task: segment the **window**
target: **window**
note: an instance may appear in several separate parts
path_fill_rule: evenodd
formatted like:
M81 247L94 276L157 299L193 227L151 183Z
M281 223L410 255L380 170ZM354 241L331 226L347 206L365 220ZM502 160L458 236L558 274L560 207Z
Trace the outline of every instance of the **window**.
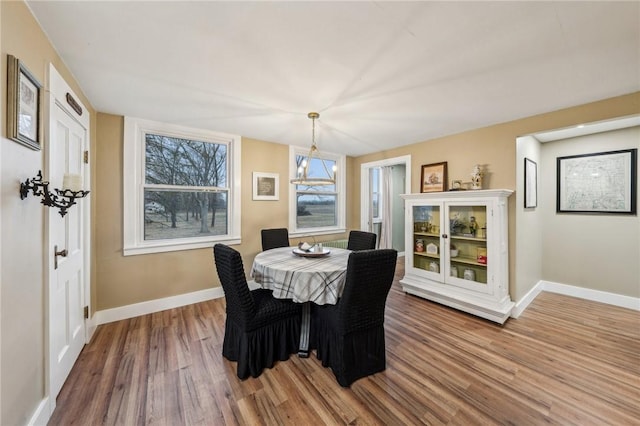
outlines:
M316 235L343 232L345 231L345 156L321 152L313 157L309 167L309 177L327 177L327 171L332 174L333 166L337 166L336 179L336 185L290 185L290 214L289 227L290 235ZM291 178L295 177L298 167L308 154L308 148L290 147L290 174Z
M210 247L216 242L240 243L240 154L241 144L239 136L189 128L127 117L125 121L124 146L124 255L130 255Z

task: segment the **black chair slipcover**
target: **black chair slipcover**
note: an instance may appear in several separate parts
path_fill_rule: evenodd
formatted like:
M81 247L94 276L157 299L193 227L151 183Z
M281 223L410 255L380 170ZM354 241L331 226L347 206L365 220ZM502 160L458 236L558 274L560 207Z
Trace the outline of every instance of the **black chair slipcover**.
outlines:
M223 356L232 361L237 361L237 376L242 380L250 376L258 377L264 368L271 368L277 360L287 360L290 354L298 352L302 311L301 305L289 300L280 300L273 297L271 291L266 289L249 290L240 253L224 244L216 244L213 249L217 272L225 294L226 308L225 334L223 344Z
M369 232L353 230L349 235L347 249L354 251L359 250L368 250L376 248L376 234Z
M290 247L287 228L275 228L271 229L261 229L262 247L262 251L268 250L273 248L286 247Z
M384 370L386 366L384 327L384 315L386 299L393 281L398 251L391 249L357 251L350 254L346 274L346 281L342 296L336 305L312 305L310 345L312 349L316 349L317 358L321 361L323 366L331 368L339 384L344 387L350 386L355 380Z

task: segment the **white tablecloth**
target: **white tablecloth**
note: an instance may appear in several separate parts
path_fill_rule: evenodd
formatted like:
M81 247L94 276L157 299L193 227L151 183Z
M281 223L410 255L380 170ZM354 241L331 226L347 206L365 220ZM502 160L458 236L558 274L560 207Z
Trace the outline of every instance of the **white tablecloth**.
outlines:
M346 278L346 271L350 250L335 248L329 248L330 252L327 256L314 258L302 257L292 254L293 247L286 247L268 250L260 253L255 257L251 273L254 280L264 288L272 289L274 297L282 299L291 299L297 303L312 302L319 304L336 304L343 291Z

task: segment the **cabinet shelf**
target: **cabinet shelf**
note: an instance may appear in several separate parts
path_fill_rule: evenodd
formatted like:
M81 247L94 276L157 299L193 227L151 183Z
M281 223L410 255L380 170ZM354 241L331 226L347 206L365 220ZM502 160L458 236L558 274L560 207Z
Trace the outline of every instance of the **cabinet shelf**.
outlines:
M466 257L462 256L459 256L450 258L451 263L459 263L477 266L482 267L487 267L487 264L483 264L478 262L475 258Z
M427 237L440 238L440 236L441 235L432 233L426 232L414 232L414 235L423 237Z
M450 238L453 240L462 240L469 241L486 242L487 240L486 238L472 237L465 236L461 235L450 235Z
M418 252L414 251L414 254L420 256L426 257L439 259L440 258L439 254L435 254L424 252Z

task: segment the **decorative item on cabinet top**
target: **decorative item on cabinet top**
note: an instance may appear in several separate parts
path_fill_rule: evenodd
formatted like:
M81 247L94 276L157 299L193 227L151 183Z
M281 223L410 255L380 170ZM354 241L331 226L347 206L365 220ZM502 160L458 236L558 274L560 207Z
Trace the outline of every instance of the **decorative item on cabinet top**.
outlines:
M420 182L421 193L440 192L447 190L447 162L422 165L421 174L421 184Z
M484 174L481 165L477 164L473 167L473 169L471 175L472 182L471 180L472 186L470 187L474 190L478 190L482 189L482 181Z
M464 190L462 182L462 180L452 180L451 185L450 191L457 191Z

